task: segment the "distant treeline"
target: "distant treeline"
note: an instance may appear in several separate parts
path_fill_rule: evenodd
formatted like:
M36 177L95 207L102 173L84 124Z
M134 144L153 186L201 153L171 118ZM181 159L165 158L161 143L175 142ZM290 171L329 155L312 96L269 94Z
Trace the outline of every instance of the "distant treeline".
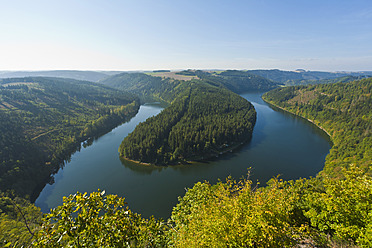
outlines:
M273 70L250 70L246 72L257 75L273 81L278 83L282 83L286 85L312 84L325 83L332 83L330 82L325 82L328 80L334 79L337 81L341 81L341 78L352 77L357 77L352 80L356 80L361 78L368 77L372 77L372 71L360 72L334 72L312 71L299 70L295 71L284 71L275 69ZM351 81L351 80L343 80L344 82Z

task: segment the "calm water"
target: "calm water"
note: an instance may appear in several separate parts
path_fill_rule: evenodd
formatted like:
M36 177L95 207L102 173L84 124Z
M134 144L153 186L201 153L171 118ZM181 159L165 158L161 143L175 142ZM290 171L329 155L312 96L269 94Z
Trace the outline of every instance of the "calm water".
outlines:
M255 92L241 95L253 103L257 112L257 120L251 141L233 153L223 155L218 160L184 166L157 168L146 166L141 166L125 161L120 161L118 154L118 148L123 138L134 129L136 125L151 116L158 114L163 109L158 105L142 105L139 112L130 122L124 124L98 139L90 146L72 155L71 161L55 175L55 183L44 188L35 204L42 208L42 212L47 212L52 208L62 204L62 197L77 192L90 192L103 188L109 194L116 194L125 197L131 210L140 213L147 218L151 215L165 218L169 217L173 206L177 204L177 197L185 194L185 188L192 187L194 183L206 180L213 183L230 175L237 179L247 174L247 168L252 167L251 180L259 180L262 184L272 177L280 174L283 179L296 179L300 177L314 176L322 169L325 158L329 151L330 145L328 138L324 133L313 125L302 119L281 111L274 110L260 98L262 93Z

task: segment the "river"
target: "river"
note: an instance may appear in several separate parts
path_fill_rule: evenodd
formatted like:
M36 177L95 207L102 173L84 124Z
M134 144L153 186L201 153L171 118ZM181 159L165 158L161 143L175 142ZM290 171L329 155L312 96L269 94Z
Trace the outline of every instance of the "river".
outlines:
M127 161L121 161L118 155L118 148L123 138L134 130L135 126L149 117L160 113L162 107L157 104L149 104L141 106L137 115L128 122L114 129L110 132L95 140L92 145L82 149L71 156L71 160L55 176L55 183L46 186L40 194L35 203L43 212L47 212L52 208L62 204L62 197L77 192L92 192L98 189L105 190L107 194L115 194L125 197L130 209L135 212L140 213L145 217L152 215L156 217L169 218L172 208L178 201L178 196L183 196L186 188L192 187L195 182L207 180L212 183L223 180L230 175L236 179L246 176L249 168L251 168L251 181L260 181L262 185L271 178L280 174L283 179L296 179L302 177L314 176L323 168L325 157L328 153L331 146L328 136L321 130L312 124L301 118L271 107L261 99L262 92L254 92L241 95L253 104L257 112L257 120L251 140L236 151L232 153L225 154L212 161L187 165L167 167L155 167L138 165Z

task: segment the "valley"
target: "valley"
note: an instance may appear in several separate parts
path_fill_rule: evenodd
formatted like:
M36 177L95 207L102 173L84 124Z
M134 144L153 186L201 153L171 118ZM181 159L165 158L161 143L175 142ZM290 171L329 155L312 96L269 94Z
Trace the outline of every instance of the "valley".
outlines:
M319 85L283 87L282 83L263 78L248 71L210 71L188 70L179 73L190 78L179 80L167 72L159 77L143 73L115 73L96 83L69 79L36 77L5 79L1 81L1 106L2 150L1 185L2 212L0 229L4 235L9 234L24 222L10 208L13 203L28 213L33 230L38 232L37 245L55 238L58 232L46 233L54 224L72 220L66 210L78 211L82 225L90 228L83 215L87 206L108 207L108 198L115 205L128 197L129 206L136 212L118 210L101 213L109 221L111 214L124 214L133 219L133 230L137 230L136 242L148 242L146 233L155 230L153 242L172 242L178 246L203 241L194 237L218 232L214 222L229 226L223 233L233 228L245 233L246 243L258 244L259 236L247 233L259 231L271 237L275 245L288 245L306 239L318 244L328 244L339 239L364 246L369 242L368 218L361 213L370 212L371 190L361 185L370 185L371 148L371 79L347 78L331 78L314 81L286 81L286 84L305 84L315 82ZM42 192L35 203L45 211L54 208L43 222L44 227L37 226L41 213L24 198L35 199L48 180L50 184ZM237 238L236 233L229 233L227 240L212 236L206 241L209 246L230 245ZM27 242L29 235L27 230L21 228L16 236L9 236ZM328 135L303 119L284 112L280 109L299 115L323 129ZM262 101L261 94L267 91L262 98L277 107L271 107ZM92 192L84 197L75 191ZM168 218L167 223L151 216ZM246 229L248 219L255 224ZM273 226L273 232L260 226ZM65 235L64 242L75 242ZM95 193L103 186L107 192ZM364 230L358 233L352 232L350 228ZM325 216L330 208L338 209ZM72 194L62 202L60 197ZM81 206L77 205L83 198L85 203ZM98 235L106 235L103 228ZM123 122L127 123L109 132ZM257 186L261 183L267 182L267 186ZM76 222L67 225L81 225ZM341 215L343 220L336 219Z

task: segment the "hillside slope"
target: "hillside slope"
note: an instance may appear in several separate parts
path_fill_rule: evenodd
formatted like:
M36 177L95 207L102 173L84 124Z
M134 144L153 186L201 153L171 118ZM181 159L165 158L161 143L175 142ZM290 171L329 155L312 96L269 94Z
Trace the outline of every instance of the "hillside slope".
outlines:
M0 187L3 191L11 189L21 196L29 195L33 199L39 190L48 180L50 174L57 170L62 162L69 157L70 153L76 150L84 140L110 130L117 125L127 120L137 112L139 105L138 99L131 94L117 91L101 85L88 82L67 79L30 77L31 78L22 78L4 79L0 81L0 164Z
M127 91L139 96L142 102L155 101L162 101L168 103L172 102L176 98L179 93L183 91L183 85L184 81L180 80L176 80L171 78L166 78L156 77L142 73L122 73L110 77L106 79L99 82L104 85L114 88Z
M328 174L336 174L342 168L354 163L372 172L371 164L372 158L372 99L371 95L372 91L372 78L352 82L311 86L301 86L276 89L270 92L266 93L263 97L266 101L305 118L324 128L329 133L334 144L326 160L324 171Z
M118 74L100 81L101 84L131 92L139 96L144 101L158 100L167 102L171 102L182 90L182 86L185 81L192 81L196 82L201 81L212 86L228 89L238 94L249 91L260 90L272 90L280 85L269 80L244 71L230 70L217 73L197 70L198 71L189 70L187 71L178 72L177 74L197 78L197 79L180 80L170 77L159 77L141 73L126 73Z

